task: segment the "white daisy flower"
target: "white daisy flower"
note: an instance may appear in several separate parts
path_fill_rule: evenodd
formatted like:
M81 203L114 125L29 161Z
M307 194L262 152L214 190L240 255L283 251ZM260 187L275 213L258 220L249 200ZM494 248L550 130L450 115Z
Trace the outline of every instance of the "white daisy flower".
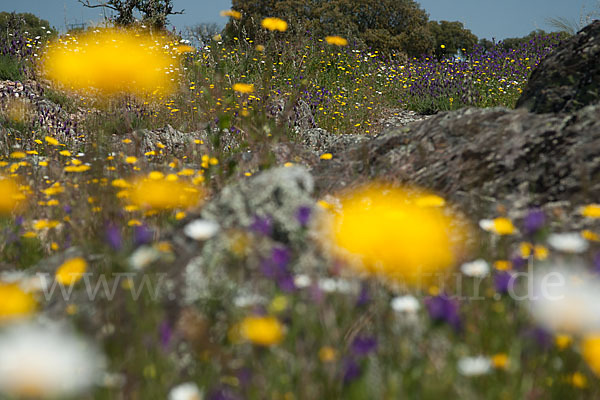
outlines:
M586 239L582 238L580 234L575 232L571 232L569 233L563 233L553 234L549 235L548 240L549 245L556 250L563 252L572 253L581 253L585 252L589 248L589 244Z
M305 288L310 286L312 282L310 277L308 275L304 274L299 274L294 277L294 285L298 288Z
M477 260L469 262L462 264L461 269L460 267L462 273L470 277L476 277L481 278L489 275L490 270L490 266L485 260L481 259L477 259Z
M12 397L21 398L62 398L76 396L83 393L101 379L104 361L102 356L93 345L62 326L54 324L27 323L10 326L0 333L0 392Z
M168 400L202 400L203 398L202 393L196 384L191 382L187 382L179 385L171 389L168 396Z
M600 332L600 279L587 271L581 266L570 266L551 267L533 276L533 292L529 294L529 308L532 315L539 324L554 332L580 334Z
M208 239L216 235L220 228L219 224L215 222L209 220L201 219L197 219L187 224L184 228L185 235L195 240L199 241L203 241Z
M477 356L475 357L464 357L459 360L457 365L459 373L465 376L477 376L486 374L490 372L492 368L491 360L487 357L483 356Z
M137 270L141 270L145 268L161 257L159 251L150 246L141 246L132 253L129 258L129 263L132 268Z
M417 312L420 308L420 304L418 300L413 296L409 295L402 296L396 297L391 300L390 304L393 310L400 313L404 313L413 314Z

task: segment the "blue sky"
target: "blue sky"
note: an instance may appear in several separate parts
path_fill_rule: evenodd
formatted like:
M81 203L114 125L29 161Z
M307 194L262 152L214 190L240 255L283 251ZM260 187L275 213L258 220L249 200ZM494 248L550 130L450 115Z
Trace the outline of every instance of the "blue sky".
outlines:
M600 0L418 0L419 4L429 13L430 19L437 20L461 21L479 37L502 39L508 37L523 36L536 28L551 30L546 20L553 17L565 17L574 22L578 22L583 12L600 11ZM86 9L75 0L0 0L0 11L31 12L50 21L53 26L64 31L65 19L68 23L97 21L101 19L101 9ZM216 22L223 25L227 20L219 16L219 11L230 7L230 0L175 0L174 3L178 9L186 9L185 15L171 17L171 22L179 29L201 22Z

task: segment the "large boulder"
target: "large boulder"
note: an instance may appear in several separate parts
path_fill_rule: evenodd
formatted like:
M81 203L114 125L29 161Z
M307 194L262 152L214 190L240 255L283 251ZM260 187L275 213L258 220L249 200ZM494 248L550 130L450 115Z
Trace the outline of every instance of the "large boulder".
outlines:
M596 20L561 45L549 56L543 60L533 72L526 87L517 103L517 107L522 107L536 113L547 113L570 112L580 109L587 105L597 103L600 99L600 20Z
M338 188L346 183L353 183L362 177L366 179L379 178L419 184L455 198L461 197L471 206L482 198L506 199L517 196L530 204L559 200L596 199L600 198L600 104L585 108L571 115L559 114L534 114L526 111L501 108L481 109L471 108L441 113L429 119L392 130L368 142L357 145L337 154L329 164L321 164L314 171L318 189L324 193Z

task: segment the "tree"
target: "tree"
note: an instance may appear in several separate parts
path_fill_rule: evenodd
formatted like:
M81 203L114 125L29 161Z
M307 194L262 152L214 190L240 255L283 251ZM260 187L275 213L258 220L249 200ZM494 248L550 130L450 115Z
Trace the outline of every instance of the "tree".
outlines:
M435 41L435 53L436 57L441 58L445 56L451 56L463 49L467 52L471 52L474 46L478 42L478 38L468 29L466 29L462 23L457 21L452 22L446 21L442 21L438 22L434 21L429 21L429 29L433 36Z
M338 35L372 48L384 51L401 50L411 55L418 55L432 52L435 40L427 28L428 16L414 0L272 0L259 0L253 1L233 0L233 9L242 12L242 19L238 21L232 20L227 26L225 31L227 36L245 36L254 39L261 34L260 21L266 17L279 17L291 24L289 30L284 37L288 39L296 35L310 35L316 38L321 38L328 35Z
M214 23L200 23L186 29L188 37L203 46L210 42L213 37L221 32L221 29L218 24Z
M57 31L50 24L47 20L41 19L30 13L0 12L0 37L5 38L8 33L14 34L15 33L21 33L28 32L29 36L34 37L41 36L39 37L44 37L48 35L56 35Z
M173 0L109 0L95 4L91 4L89 0L77 0L84 6L90 8L107 8L116 12L116 16L112 21L119 26L129 26L136 22L135 13L137 12L142 15L141 22L150 26L156 29L165 29L168 22L168 15L182 14L184 10L178 11L174 11Z
M554 40L558 41L566 39L570 35L565 31L559 32L548 33L543 30L539 29L531 32L527 35L523 37L515 38L507 38L498 43L502 48L506 50L515 49L526 44L535 42L534 39L542 37L543 38L551 38Z

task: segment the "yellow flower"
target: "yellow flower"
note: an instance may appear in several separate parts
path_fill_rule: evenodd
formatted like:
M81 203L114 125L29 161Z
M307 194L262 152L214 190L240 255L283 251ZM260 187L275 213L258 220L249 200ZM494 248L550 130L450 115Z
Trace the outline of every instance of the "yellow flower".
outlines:
M557 347L561 350L563 350L569 346L572 342L572 338L570 335L564 334L557 334L555 338L555 343Z
M34 223L33 228L36 230L50 229L55 228L59 225L59 222L55 220L51 220L41 219L43 220L39 220Z
M84 172L89 170L90 168L91 170L91 166L87 165L80 165L74 166L76 165L72 165L70 166L66 166L64 169L65 172Z
M331 160L333 157L334 156L330 153L325 153L320 156L321 161L322 160Z
M143 179L133 184L129 194L129 199L133 204L143 208L155 210L170 210L178 208L188 208L198 204L202 195L201 190L194 186L185 182L177 180L166 179Z
M60 283L67 285L71 285L79 281L83 276L87 269L87 264L85 260L81 257L77 257L68 260L59 267L56 272L56 280Z
M25 199L25 195L19 190L19 186L15 180L8 178L4 178L0 175L0 215L5 214L9 214L16 209L22 202Z
M175 86L166 72L172 67L172 54L166 50L167 44L162 39L131 30L105 29L86 32L67 42L58 40L50 44L42 62L44 75L52 81L77 89L96 89L99 94L110 95L125 92L141 95L169 93Z
M237 83L232 86L234 91L247 94L252 93L254 90L254 85L252 84Z
M263 52L265 49L264 45L259 45L261 44L257 45L256 44L256 48L255 46L256 51L261 52Z
M270 346L278 344L283 340L284 334L284 330L283 326L276 318L268 316L250 316L245 318L242 321L239 328L242 337L256 345L263 346Z
M582 356L592 371L598 376L600 376L600 335L594 335L585 337L581 345Z
M538 260L542 260L542 261L547 259L549 252L547 248L541 245L536 245L534 248L534 257Z
M573 386L581 389L586 388L588 383L587 379L584 375L579 372L575 372L570 376L568 378L568 382L573 385Z
M494 268L500 271L504 271L511 270L512 268L512 264L510 261L506 260L496 260L498 261L494 262Z
M336 360L337 356L337 354L334 348L327 346L325 346L320 349L318 354L321 361L325 363L332 362Z
M445 49L445 45L443 43L440 47L443 49Z
M502 369L506 369L507 368L509 364L509 360L508 356L504 353L498 353L491 357L491 362L494 368Z
M589 241L600 242L600 235L590 230L585 230L581 231L581 236L585 239Z
M480 220L479 225L482 229L486 231L495 233L499 235L510 235L516 233L517 231L516 227L513 225L512 221L504 217L500 217L492 220L488 219Z
M111 184L114 187L121 188L125 188L130 187L130 184L123 179L116 179L112 181Z
M467 231L466 223L447 209L440 207L421 207L416 200L430 194L415 188L396 188L383 184L376 184L361 187L340 197L341 208L339 212L330 212L323 222L324 243L358 271L367 275L380 277L392 283L405 283L419 287L455 265L459 257L466 249L465 243Z
M10 155L11 158L18 159L24 158L26 157L26 153L21 151L14 151L16 152L12 152Z
M45 141L49 144L53 146L58 146L60 143L55 138L48 136L46 136L45 139Z
M287 22L278 18L273 17L269 17L262 20L261 25L262 27L271 31L275 31L275 30L283 32L287 30L288 26Z
M515 233L516 229L513 224L512 221L506 218L497 218L493 220L494 224L494 231L499 235L510 235L514 233Z
M237 20L241 19L241 15L242 16L240 12L233 10L224 10L220 12L220 15L225 17L226 16L232 17L233 18Z
M420 197L415 200L415 204L420 207L441 207L445 206L446 202L444 201L446 200L441 197L436 195L427 195Z
M349 43L348 42L346 39L339 36L327 36L325 39L325 41L329 44L339 46L345 46Z
M137 157L133 156L128 156L127 158L126 156L125 162L128 164L135 164L137 161Z
M581 208L580 213L584 216L590 218L600 218L600 204L590 204Z
M194 52L196 50L194 47L187 45L179 45L181 46L176 46L175 49L174 49L177 54L181 54Z
M0 283L0 323L17 318L25 317L34 313L37 308L37 302L31 293L28 293L21 289L18 284L10 284Z

